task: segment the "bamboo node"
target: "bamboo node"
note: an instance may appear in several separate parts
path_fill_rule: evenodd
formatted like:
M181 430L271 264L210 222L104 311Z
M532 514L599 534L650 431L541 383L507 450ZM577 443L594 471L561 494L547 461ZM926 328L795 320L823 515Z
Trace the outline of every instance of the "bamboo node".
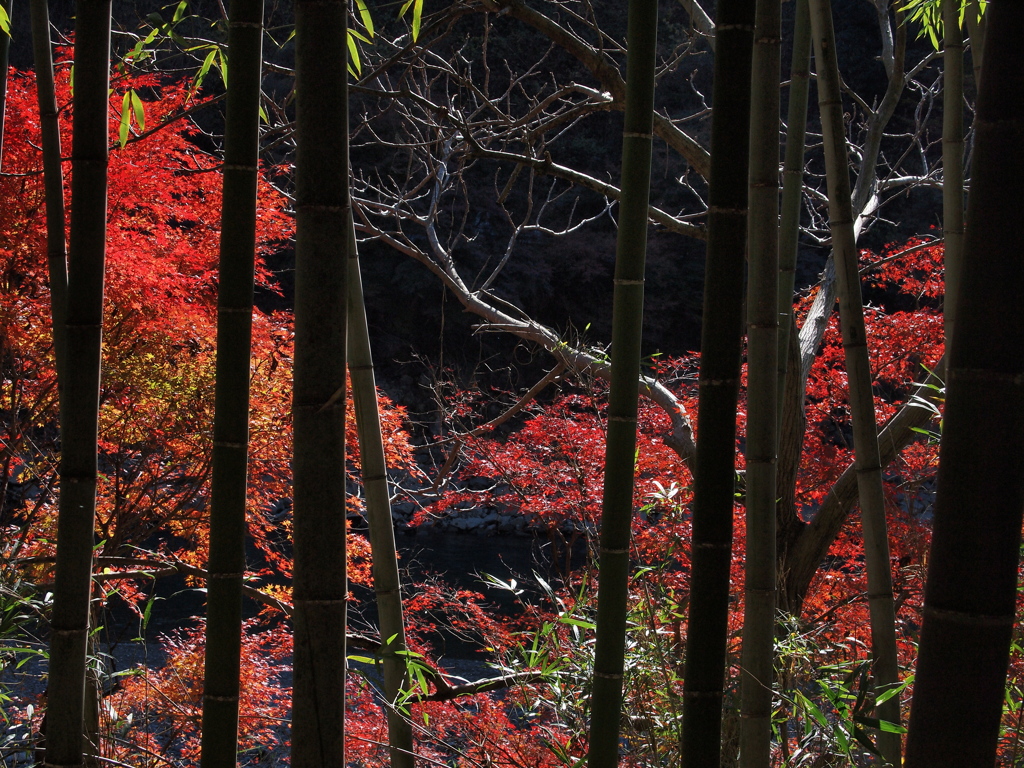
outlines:
M364 483L374 481L384 480L388 478L386 474L378 474L380 475L368 476L364 476L363 479Z
M257 166L241 164L232 164L224 163L222 166L222 170L227 171L242 171L250 173L256 173L258 170Z
M354 371L373 370L375 365L371 364L359 365L348 365L350 371Z
M232 21L227 25L231 28L241 28L262 29L263 27L261 22Z
M214 441L213 444L215 448L220 447L242 449L244 449L248 446L244 443L228 441Z
M616 554L614 555L628 554L629 549L619 549L605 548L601 547L600 552L603 554Z
M252 315L252 307L230 307L222 306L218 308L218 313L231 314L237 314Z
M1004 383L1012 385L1019 385L1024 383L1024 374L974 368L950 368L947 372L947 383L953 379L971 381L983 383Z
M608 419L609 422L613 422L636 423L636 417L620 416L609 416Z
M595 671L593 676L605 679L618 680L622 681L623 675L620 673L609 673L599 672Z
M400 587L394 587L396 588L384 589L375 589L374 591L376 595L387 595L400 593Z
M1014 621L1014 615L992 615L931 607L926 605L923 609L923 614L960 623L999 627L1012 625Z
M215 579L221 579L225 580L232 579L243 579L245 574L240 572L232 573L221 573L207 572L207 578L212 580Z
M622 135L624 139L625 138L636 138L648 140L653 140L653 135L650 133L632 132L628 132L624 131Z
M723 697L723 694L721 690L698 691L688 690L684 689L684 698L697 699L697 698L708 699L719 699Z
M619 279L617 278L613 280L614 285L644 285L645 281L642 279L637 280L631 279Z
M855 473L867 473L880 472L883 468L879 465L872 465L874 466L862 467L859 468L855 467Z
M54 634L62 636L73 636L85 633L89 630L83 626L83 628L71 629L51 629L51 634Z
M217 702L234 703L239 701L239 696L222 696L207 694L204 693L204 700Z

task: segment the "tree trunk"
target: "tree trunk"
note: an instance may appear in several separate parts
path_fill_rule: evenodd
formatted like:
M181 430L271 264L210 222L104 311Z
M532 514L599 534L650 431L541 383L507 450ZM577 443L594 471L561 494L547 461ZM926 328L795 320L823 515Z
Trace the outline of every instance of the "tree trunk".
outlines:
M57 554L50 642L46 752L46 765L58 766L83 765L83 719L96 500L98 416L102 333L107 194L108 102L110 26L110 0L79 0L76 4L75 57L75 87L73 103L72 189L67 323L68 363L61 415L61 464Z
M629 554L633 501L638 395L636 384L640 371L645 266L651 163L657 15L658 0L630 0L628 8L628 41L626 103L623 134L622 177L613 301L612 366L600 541L600 569L593 690L588 759L589 768L613 768L618 764L620 715L622 694L629 571Z
M768 768L770 761L776 594L776 474L778 411L777 384L778 380L779 202L779 85L781 74L781 0L757 0L752 62L748 242L747 337L748 372L746 450L746 549L741 671L740 765L744 768Z
M61 160L61 146L55 90L47 0L31 0L31 22L34 60L41 128L47 232L46 236L55 361L59 391L62 390L66 374L66 367L67 257L65 234L64 188Z
M682 762L684 768L718 767L720 759L735 485L736 426L743 332L743 284L745 270L751 63L755 0L721 0L718 4L713 95L707 248L703 305L696 462L694 470L693 535L691 551L691 592L685 651Z
M347 5L341 0L300 0L296 4L296 81L297 105L296 210L297 225L294 395L294 579L294 679L292 733L292 767L297 768L344 768L345 631L347 590L345 489L346 285L349 205L347 73L346 49Z
M396 708L396 702L408 685L406 658L401 654L407 650L399 570L390 500L386 461L381 431L373 362L363 296L354 224L349 220L348 287L348 359L360 451L362 476L370 540L374 588L378 609L385 697L388 702L387 714L391 768L414 768L412 728L407 714Z
M861 509L871 622L874 682L876 694L881 694L899 682L894 606L880 457L872 389L872 377L865 329L849 176L849 164L831 11L826 0L811 0L810 4L829 194L830 227L835 255L840 307L840 321L848 375L858 493ZM901 757L901 736L897 733L881 731L878 738L879 750L887 762L899 767ZM899 696L893 696L877 708L879 718L898 724L900 719Z
M243 579L245 568L246 505L250 371L259 136L259 109L262 66L263 0L232 0L229 11L228 42L231 54L231 77L227 95L218 295L218 319L210 525L201 764L202 768L230 768L237 763L237 747Z
M1024 103L1014 95L1024 89L1019 50L1024 28L1024 4L999 0L988 5L989 23L982 80L975 121L976 140L957 316L947 367L947 388L932 545L925 594L922 629L907 748L906 768L995 765L1016 604L1024 490L1024 328L1019 303L1024 281L1024 266L1019 243L1019 188L1024 169Z

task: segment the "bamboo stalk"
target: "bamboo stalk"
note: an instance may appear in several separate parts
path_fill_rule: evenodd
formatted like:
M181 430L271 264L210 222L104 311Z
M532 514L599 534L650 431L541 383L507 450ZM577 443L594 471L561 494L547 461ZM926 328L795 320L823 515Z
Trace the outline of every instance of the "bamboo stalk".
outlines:
M1019 298L1024 282L1024 266L1019 243L1019 187L1024 168L1024 105L1016 95L1024 88L1019 46L1024 30L1024 5L998 0L988 5L989 27L975 121L975 149L956 322L947 365L947 385L932 544L929 559L919 653L907 744L906 768L943 768L996 765L1007 670L1016 614L1024 489L1024 325Z
M658 0L630 0L628 8L628 34L626 103L623 134L622 177L613 302L612 369L608 417L600 543L600 579L598 597L596 640L588 761L589 768L614 768L618 763L629 571L629 549L632 521L638 397L636 384L640 371L646 249L651 166L656 38Z
M66 364L67 262L67 251L65 237L64 189L61 161L61 146L55 89L47 0L31 0L31 20L34 60L42 139L47 234L46 238L48 271L51 297L51 311L58 390L62 388L66 373Z
M217 346L207 597L207 611L201 757L202 768L229 768L237 763L237 744L242 616L242 589L245 566L246 506L249 429L249 406L259 137L259 108L262 68L263 0L232 0L229 10L228 37L231 56L231 75L227 95L219 274Z
M836 266L840 308L840 322L847 367L858 486L867 570L873 661L873 682L876 694L881 694L899 683L894 604L882 481L872 387L872 379L863 312L849 175L849 166L831 9L827 0L811 0L810 4L828 183L830 222ZM899 767L901 759L901 738L899 733L881 731L878 738L879 751L888 763ZM893 696L876 708L879 718L898 725L900 721L900 696Z
M779 272L778 295L779 332L778 347L778 378L777 389L779 418L781 423L786 380L789 370L789 341L792 323L795 270L799 249L800 217L803 201L803 180L810 73L811 32L808 0L796 0L788 108L782 196L779 231Z
M349 205L347 71L346 50L347 4L341 0L299 0L296 4L296 92L297 96L295 357L293 403L294 425L294 574L293 578L294 672L292 731L292 767L297 768L344 768L345 629L347 600L345 487L346 275L348 269Z
M964 231L964 190L963 83L964 48L962 32L959 23L959 3L944 2L942 6L944 38L943 69L943 130L942 139L943 161L943 225L945 282L944 315L945 337L948 343L952 337L956 314L956 302L961 274Z
M691 595L685 648L682 768L701 768L720 765L721 756L722 710L725 669L735 483L736 427L743 332L743 284L746 255L751 55L755 5L753 0L722 0L718 3L713 98L707 247L703 306L696 461L694 469L693 534L691 552Z
M388 702L387 714L391 768L412 768L414 763L412 728L408 716L395 705L408 686L408 673L404 653L407 649L400 578L389 492L386 461L382 435L368 325L366 318L354 223L349 219L348 287L348 340L349 370L360 451L362 475L369 531L374 589L377 601L383 666L384 695Z
M744 768L768 768L770 763L772 699L776 598L776 468L778 413L779 238L779 82L781 75L781 8L779 0L757 0L752 62L748 240L747 339L748 374L746 456L746 550L741 675L740 765Z
M75 59L75 90L73 102L72 190L66 336L68 345L67 370L61 413L61 456L57 556L51 629L46 748L46 766L77 766L83 764L83 722L96 495L98 419L106 235L110 18L110 0L78 0L76 7Z

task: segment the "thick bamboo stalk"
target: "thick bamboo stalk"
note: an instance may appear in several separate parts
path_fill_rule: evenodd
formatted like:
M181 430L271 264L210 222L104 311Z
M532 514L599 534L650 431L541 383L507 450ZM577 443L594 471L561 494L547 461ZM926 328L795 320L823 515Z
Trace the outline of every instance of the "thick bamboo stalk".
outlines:
M78 0L76 7L75 58L75 90L73 104L72 189L67 325L68 363L61 413L61 437L62 443L57 554L51 629L45 764L55 766L83 765L83 720L96 498L98 418L106 234L110 17L110 0Z
M747 341L748 374L746 456L746 548L741 677L740 762L741 768L768 768L770 763L772 698L776 597L776 468L778 413L777 385L778 381L779 197L779 83L781 75L781 8L779 0L757 0L752 63L748 240Z
M1024 105L1017 95L1024 89L1024 71L1020 66L1020 42L1024 33L1024 4L998 0L988 5L989 27L975 121L976 140L957 316L947 364L947 385L933 535L925 593L922 629L907 743L906 768L943 768L995 765L1018 594L1018 574L1024 494L1024 319L1019 305L1024 276L1018 230L1020 181L1024 172Z
M779 230L779 268L778 293L779 337L777 398L779 417L781 423L786 380L789 369L789 343L795 284L795 271L798 255L800 220L803 201L803 180L810 73L811 33L808 0L796 0L790 80L782 196Z
M4 131L6 106L7 80L9 65L9 54L11 35L0 30L0 170L2 170L4 151ZM10 19L12 9L12 0L0 0L0 4Z
M51 299L51 313L58 387L63 388L66 366L67 258L65 234L64 188L61 161L61 146L56 99L47 0L31 0L31 21L34 61L42 138L47 237L47 258Z
M943 68L943 223L945 279L944 322L946 343L952 338L956 312L956 297L958 293L962 260L964 229L964 190L963 83L964 46L962 32L959 23L959 3L947 2L942 3L944 39Z
M347 6L343 0L300 0L296 4L296 84L297 108L296 203L297 228L294 392L294 480L294 678L292 732L292 767L297 768L344 768L345 631L347 598L345 485L346 285L349 215L348 126L346 42Z
M976 92L980 93L981 83L981 76L987 24L987 16L982 13L981 0L967 0L967 5L965 13L965 20L967 24L971 51L972 67L974 76Z
M880 456L878 445L870 365L863 312L849 175L849 165L831 10L827 0L811 0L810 4L829 195L830 227L833 239L840 307L840 322L847 368L858 485L867 572L872 641L874 686L878 695L899 683L894 606ZM898 767L901 759L901 739L900 734L882 731L878 738L879 750L887 762ZM876 709L880 718L898 725L900 718L899 696L893 696Z
M600 543L600 568L594 673L588 760L589 768L614 768L618 763L620 718L624 664L629 568L629 551L633 504L638 396L635 382L639 376L643 317L644 283L652 145L655 60L658 0L630 0L628 10L628 38L626 103L623 134L622 177L613 300L612 371L610 387Z
M230 768L237 763L237 749L243 580L245 568L246 506L251 336L253 302L259 135L259 106L262 68L263 0L232 0L229 10L228 39L231 55L231 74L227 95L218 295L217 348L207 598L207 611L201 764L203 768Z
M736 424L743 332L743 283L745 271L751 56L755 6L753 0L722 0L718 3L711 136L708 229L703 307L696 463L694 473L693 534L691 554L691 594L685 654L682 759L683 768L700 768L720 762L735 483Z
M374 589L377 601L383 671L384 694L389 704L387 711L391 768L412 768L414 763L412 729L408 715L394 705L408 685L407 658L401 654L407 650L399 569L391 509L386 460L382 435L368 325L366 318L354 224L349 220L348 288L348 363L359 443L363 485L370 540Z

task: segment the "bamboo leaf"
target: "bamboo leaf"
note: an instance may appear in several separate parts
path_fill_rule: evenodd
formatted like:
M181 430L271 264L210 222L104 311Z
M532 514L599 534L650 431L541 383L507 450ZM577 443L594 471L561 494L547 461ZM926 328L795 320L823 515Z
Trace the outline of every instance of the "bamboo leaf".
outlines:
M349 53L350 70L354 68L355 72L354 74L359 75L361 72L361 62L358 47L352 30L348 30L347 42Z
M372 37L375 33L372 17L364 0L356 0L356 5L362 21L369 35Z
M122 106L120 118L119 135L119 144L121 148L125 147L128 139L130 124L130 115L131 91L125 93L122 102Z
M145 113L144 104L134 89L129 92L134 115L135 121L140 131L145 131Z

